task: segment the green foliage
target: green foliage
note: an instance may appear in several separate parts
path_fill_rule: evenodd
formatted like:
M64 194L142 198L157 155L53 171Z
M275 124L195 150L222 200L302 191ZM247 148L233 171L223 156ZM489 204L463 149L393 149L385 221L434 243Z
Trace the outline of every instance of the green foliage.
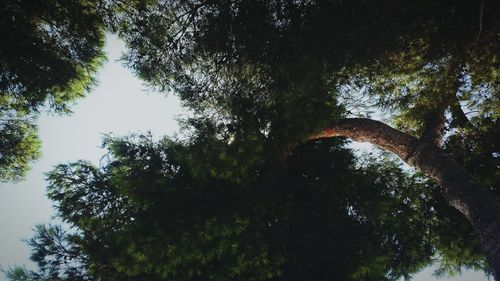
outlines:
M68 233L55 226L38 226L36 237L29 242L33 249L32 259L40 265L40 273L27 272L28 280L302 280L309 278L316 280L329 280L333 277L343 280L393 280L409 276L431 262L433 256L440 251L454 258L462 258L452 248L435 244L436 238L443 243L473 234L467 222L447 206L439 195L437 187L416 176L412 176L401 170L394 161L368 158L362 163L357 163L350 151L342 148L343 141L333 140L309 142L298 147L279 168L272 158L274 154L251 152L256 161L247 161L244 147L217 138L213 127L206 124L194 130L194 137L184 144L165 139L153 143L150 136L135 136L124 138L106 138L105 143L110 152L105 166L97 168L84 161L58 166L49 175L49 197L55 201L59 215L73 231ZM466 240L462 250L478 246ZM448 228L450 212L454 229ZM270 174L269 163L276 168Z
M500 181L500 172L498 169L500 162L499 146L500 142L500 129L498 116L478 116L472 120L475 126L471 126L459 131L448 139L445 146L449 153L454 156L455 160L466 168L476 179L480 183L487 188L500 200L500 187L498 184Z
M104 169L97 169L84 162L60 166L48 176L52 183L49 189L49 197L56 201L62 218L82 231L82 248L89 254L88 271L102 280L196 280L200 278L207 280L233 280L239 276L245 276L249 280L264 280L263 276L271 277L277 274L276 264L264 261L279 261L280 257L268 250L266 240L261 241L259 233L259 211L253 211L256 203L246 195L255 196L243 187L236 186L217 173L204 169L208 163L199 161L203 153L201 149L191 150L166 139L155 145L148 137L139 137L137 143L127 140L107 140L113 159Z
M0 182L7 181L16 181L21 179L25 174L29 164L32 160L37 158L40 154L39 150L40 144L37 135L36 128L32 123L30 119L27 118L23 120L17 120L13 119L7 120L2 120L0 123L0 132L2 137L0 139Z
M279 116L294 114L293 110L303 110L299 116L323 109L321 101L328 102L328 98L340 93L348 100L357 97L359 91L365 93L379 106L393 114L392 121L408 132L418 135L435 111L451 110L454 128L464 121L459 111L461 104L466 104L465 111L488 107L490 112L499 110L491 104L498 100L498 55L499 51L497 41L499 4L494 1L475 2L429 1L391 1L378 4L362 1L151 1L147 4L131 1L131 5L122 5L122 12L114 27L130 48L124 58L140 77L161 89L174 89L188 106L204 111L213 108L219 117L241 105L242 92L252 96L252 102L265 100ZM282 102L302 96L299 103L290 108L282 106ZM356 106L367 107L366 103L355 103L351 110L357 110ZM258 114L256 120L266 119L264 114ZM296 85L310 82L309 87ZM326 120L324 115L315 120ZM311 103L315 97L319 103Z
M3 38L1 47L2 73L0 88L2 95L2 106L8 106L14 110L29 111L36 110L47 100L55 110L65 110L67 102L83 95L85 90L89 87L96 69L103 59L102 49L104 42L103 20L97 10L92 4L86 1L46 1L40 2L18 1L8 1L2 10L2 25L1 33Z
M390 280L405 279L437 259L440 266L439 272L455 272L463 268L487 269L476 237L467 221L446 203L437 186L420 175L406 172L392 158L355 158L341 140L303 141L338 118L351 115L354 109L366 109L368 104L355 100L367 95L377 108L391 114L390 120L407 132L419 136L436 115L446 113L447 133L445 148L488 188L497 192L498 86L498 3L491 1L478 2L434 1L389 1L377 5L369 1L155 1L109 1L107 23L130 47L123 60L147 83L162 90L173 90L195 115L183 122L186 139L153 141L149 135L105 139L105 145L111 153L100 169L84 161L58 166L49 175L49 197L55 202L59 215L75 232L65 233L58 227L41 227L31 244L41 272L11 271L11 280L70 280L75 277L90 280ZM65 257L74 255L77 263L64 263ZM474 118L467 114L469 110L478 111Z
M3 274L4 272L6 277L9 280L26 281L30 280L34 280L27 269L23 267L14 267L16 268L11 268L8 270L0 270Z
M0 131L2 146L0 162L1 167L0 180L4 181L22 178L30 162L39 156L34 119L44 105L57 113L67 113L69 104L76 99L84 96L95 82L94 77L98 68L104 60L103 48L104 42L104 21L96 3L85 1L4 1L0 10L0 33L2 37L0 44Z

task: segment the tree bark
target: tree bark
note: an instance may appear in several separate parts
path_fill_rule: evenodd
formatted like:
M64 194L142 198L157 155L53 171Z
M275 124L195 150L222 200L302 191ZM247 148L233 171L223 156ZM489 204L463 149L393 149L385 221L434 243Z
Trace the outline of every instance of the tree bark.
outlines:
M327 138L338 136L348 137L356 141L371 143L394 153L407 163L422 171L425 175L437 181L442 188L445 197L449 204L461 212L469 221L479 236L482 247L485 253L495 280L500 281L500 206L486 188L479 186L465 170L433 143L425 139L419 139L393 128L379 121L361 118L341 119L319 134L311 137L310 139Z
M442 147L443 143L443 138L445 130L445 115L444 109L429 115L425 123L424 131L420 138L423 141L435 144L438 147Z

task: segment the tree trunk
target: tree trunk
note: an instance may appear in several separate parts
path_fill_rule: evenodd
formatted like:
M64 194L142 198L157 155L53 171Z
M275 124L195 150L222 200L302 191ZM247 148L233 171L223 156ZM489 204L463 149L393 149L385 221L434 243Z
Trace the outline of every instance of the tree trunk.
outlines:
M434 144L424 139L418 139L378 121L361 118L339 120L329 128L310 139L340 136L348 137L356 141L367 142L371 143L396 154L403 160L421 171L429 177L437 181L443 189L444 195L449 204L464 214L480 237L481 244L491 268L493 274L496 281L500 281L500 206L485 188L476 184L466 170L459 165Z

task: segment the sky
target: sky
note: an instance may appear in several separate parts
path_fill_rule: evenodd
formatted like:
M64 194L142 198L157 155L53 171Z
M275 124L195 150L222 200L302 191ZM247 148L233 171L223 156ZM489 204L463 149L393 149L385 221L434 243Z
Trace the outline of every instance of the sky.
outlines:
M34 234L33 229L36 225L55 221L53 205L46 197L46 184L44 174L60 163L67 163L82 159L98 164L101 158L106 152L101 146L103 134L125 135L133 133L150 131L154 137L158 138L165 135L173 135L180 129L175 119L188 113L180 106L179 99L172 94L167 95L153 92L145 86L126 68L118 61L125 48L124 44L113 36L109 36L106 46L108 61L99 73L99 83L87 97L78 101L72 108L73 114L66 116L56 116L44 113L38 121L39 134L42 142L42 157L34 163L25 181L14 184L0 183L0 267L6 268L16 265L24 265L35 270L35 265L29 261L30 248L21 240L31 238ZM488 279L481 272L464 272L461 276L437 279L431 276L432 269L428 268L414 277L414 281L431 281L435 280L452 281L484 281ZM5 277L0 273L0 281L6 281Z

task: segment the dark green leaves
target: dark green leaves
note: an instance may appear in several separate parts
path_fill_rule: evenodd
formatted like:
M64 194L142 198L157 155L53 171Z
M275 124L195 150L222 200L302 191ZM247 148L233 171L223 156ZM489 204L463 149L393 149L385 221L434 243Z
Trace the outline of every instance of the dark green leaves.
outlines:
M2 9L2 25L1 33L3 37L0 56L2 63L2 78L0 82L0 91L2 95L2 106L8 106L13 109L29 111L38 109L46 100L55 110L63 110L66 103L82 96L91 84L95 72L103 59L102 51L104 34L102 17L91 3L83 1L46 1L42 2L16 1L8 1Z
M365 164L356 164L352 154L341 147L342 142L331 140L308 142L294 150L281 168L271 154L252 153L256 161L246 161L244 142L237 140L229 143L214 136L214 131L203 126L195 130L197 136L184 144L166 139L154 143L149 135L117 139L107 138L105 142L111 152L105 166L97 168L83 161L59 166L49 174L49 196L55 203L60 216L75 232L65 232L60 227L39 227L35 238L30 242L33 248L33 259L41 265L40 273L25 273L31 276L48 274L57 280L69 280L69 272L93 280L275 280L329 280L333 277L345 280L395 280L402 276L406 277L430 263L436 250L448 256L450 264L469 264L473 261L455 255L446 243L456 241L456 235L471 235L471 230L464 219L454 218L455 232L446 233L450 209L436 193L436 187L415 176L410 176L389 160L381 161L370 157ZM463 249L474 250L476 243L462 245ZM64 260L78 260L77 264L60 262ZM253 140L253 145L264 141ZM264 151L269 144L262 144Z
M99 3L92 3L85 1L6 1L0 10L0 33L2 37L0 45L0 132L3 152L0 156L0 180L4 181L22 178L30 162L38 157L39 144L36 138L34 119L43 106L58 113L68 113L70 103L84 96L95 83L95 77L97 70L104 60L103 48L104 42L104 20L99 10Z

